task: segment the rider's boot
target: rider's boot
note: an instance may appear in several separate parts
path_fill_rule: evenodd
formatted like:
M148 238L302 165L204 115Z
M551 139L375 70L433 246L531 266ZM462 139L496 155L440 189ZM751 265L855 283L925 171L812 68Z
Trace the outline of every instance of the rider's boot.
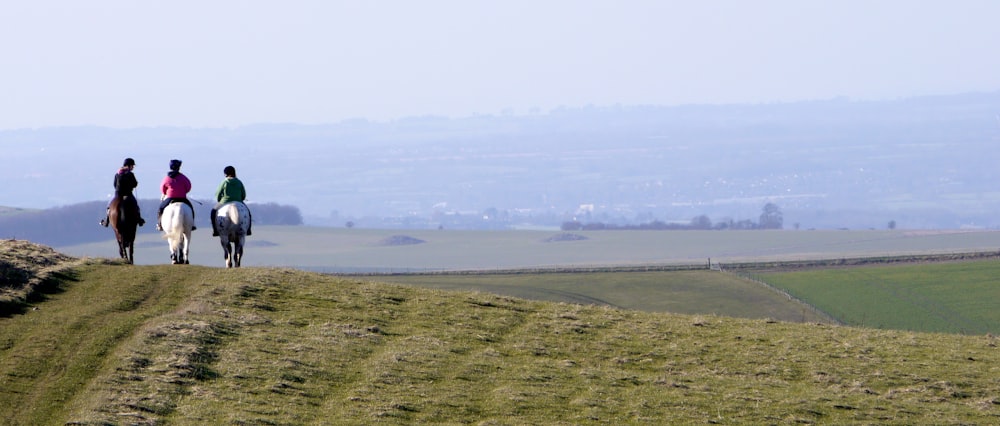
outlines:
M219 236L216 223L217 214L217 210L213 208L210 212L210 224L211 222L213 233L212 231L212 236Z

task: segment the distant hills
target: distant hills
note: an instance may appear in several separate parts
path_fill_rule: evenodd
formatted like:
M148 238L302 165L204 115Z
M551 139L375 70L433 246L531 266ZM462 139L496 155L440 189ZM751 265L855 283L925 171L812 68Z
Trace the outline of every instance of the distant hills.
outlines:
M785 228L932 228L997 227L1000 223L1000 191L994 189L1000 157L1000 91L871 102L837 99L791 103L744 105L635 106L564 108L537 115L479 116L454 119L428 116L384 122L357 120L321 125L265 124L228 129L154 128L116 129L89 127L26 129L0 132L9 164L0 174L9 187L1 204L37 209L108 198L112 174L126 155L138 160L139 198L155 198L169 158L184 159L184 170L195 183L194 198L211 199L225 165L236 165L253 201L299 206L306 224L394 228L469 228L556 227L568 220L609 223L685 222L702 215L714 222L756 220L766 202L776 203L783 210Z
M36 243L53 246L62 246L114 239L113 233L107 228L101 227L98 222L105 215L107 203L101 201L93 201L45 209L34 210L0 206L0 239L28 240ZM262 225L302 225L301 213L296 207L280 205L273 203L258 204L250 203L255 223ZM138 228L139 233L156 233L155 222L159 200L140 200L140 209L144 218L148 221L146 226ZM195 204L195 224L210 231L209 211L214 205Z

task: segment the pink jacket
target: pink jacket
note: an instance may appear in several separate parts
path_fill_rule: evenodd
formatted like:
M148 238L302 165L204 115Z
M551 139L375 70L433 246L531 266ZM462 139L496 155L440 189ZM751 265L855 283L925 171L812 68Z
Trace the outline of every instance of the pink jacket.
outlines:
M175 177L171 177L169 173L163 180L161 184L161 193L167 198L185 198L192 187L191 183L187 177L181 173L177 173Z

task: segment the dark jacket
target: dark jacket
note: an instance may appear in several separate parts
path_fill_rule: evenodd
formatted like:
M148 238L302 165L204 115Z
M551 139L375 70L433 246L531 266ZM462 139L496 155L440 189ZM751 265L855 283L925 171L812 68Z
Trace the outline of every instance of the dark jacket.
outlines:
M115 175L114 182L114 186L117 195L132 195L133 190L137 187L137 180L132 172L126 168L121 168Z

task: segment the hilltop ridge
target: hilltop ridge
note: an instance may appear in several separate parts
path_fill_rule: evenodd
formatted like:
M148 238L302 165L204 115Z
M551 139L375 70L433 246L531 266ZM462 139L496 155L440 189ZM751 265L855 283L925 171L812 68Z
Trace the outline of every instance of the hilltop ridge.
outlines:
M531 301L482 293L437 291L279 268L222 269L191 265L134 266L117 263L86 262L78 265L60 293L36 305L39 309L0 319L0 400L12 424L70 423L189 424L300 424L334 420L346 424L474 423L479 424L767 423L780 424L851 423L909 424L994 423L1000 418L1000 396L995 392L1000 356L995 336L958 336L694 315L654 314L595 306Z

